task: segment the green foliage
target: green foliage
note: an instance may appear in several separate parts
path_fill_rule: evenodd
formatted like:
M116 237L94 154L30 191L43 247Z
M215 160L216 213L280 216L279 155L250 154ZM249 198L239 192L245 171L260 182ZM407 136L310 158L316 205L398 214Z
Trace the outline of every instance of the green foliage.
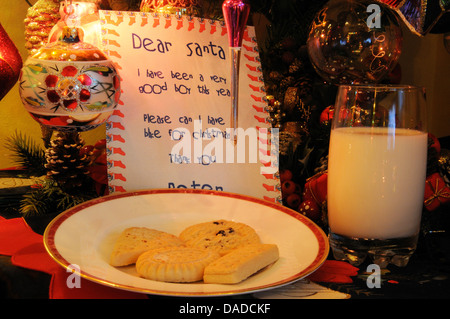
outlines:
M47 171L46 165L45 150L41 149L33 139L16 131L14 135L6 139L5 146L11 153L14 160L22 169L21 174L28 177L37 176L36 185L28 193L24 194L20 200L20 205L19 212L25 217L48 214L59 213L83 202L99 196L95 192L94 187L90 184L85 187L79 187L67 193L54 179L46 177Z
M39 147L35 141L31 138L16 131L15 134L7 138L6 137L5 146L11 153L13 159L20 167L24 168L29 176L41 176L46 174L46 171L44 167L45 161L46 163L45 157L44 150Z
M20 213L26 217L34 216L57 213L60 213L70 208L96 197L96 193L85 193L81 192L77 194L69 194L65 192L59 187L57 183L50 179L46 178L42 179L41 183L36 185L32 192L24 195L20 205Z

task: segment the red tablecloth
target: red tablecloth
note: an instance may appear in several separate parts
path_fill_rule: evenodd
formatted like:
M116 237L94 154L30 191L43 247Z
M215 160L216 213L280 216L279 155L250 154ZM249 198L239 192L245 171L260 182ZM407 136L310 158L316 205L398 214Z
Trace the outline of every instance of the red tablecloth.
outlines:
M113 288L96 283L80 277L80 287L69 288L67 284L67 279L72 273L67 271L55 261L50 256L46 251L43 241L43 236L34 232L26 223L23 218L6 219L0 216L0 254L3 255L11 256L11 261L14 265L25 268L44 272L50 274L52 278L50 283L49 294L50 299L144 299L149 297L144 294L131 292ZM348 283L352 282L351 276L357 275L358 269L345 262L331 260L327 260L321 267L308 277L311 281L318 282L327 282Z

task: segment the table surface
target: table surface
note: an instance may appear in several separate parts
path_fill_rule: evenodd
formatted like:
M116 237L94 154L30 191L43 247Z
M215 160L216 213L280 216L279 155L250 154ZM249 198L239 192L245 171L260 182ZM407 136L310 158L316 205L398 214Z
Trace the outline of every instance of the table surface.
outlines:
M390 299L394 298L409 299L413 298L424 299L450 299L450 211L449 206L445 206L429 215L428 227L431 231L421 234L417 250L406 267L401 268L391 265L386 269L382 270L380 288L369 288L367 284L367 267L371 262L358 266L359 272L357 276L352 277L353 283L340 283L326 282L318 284L334 290L347 294L353 299ZM24 298L49 298L50 275L40 272L19 267L12 264L10 256L0 256L0 299L9 298L19 299ZM18 211L21 196L13 192L2 192L0 196L0 215L6 219L22 217ZM45 216L34 218L25 218L26 223L36 232L42 234L47 224L54 216ZM329 259L333 258L330 253Z

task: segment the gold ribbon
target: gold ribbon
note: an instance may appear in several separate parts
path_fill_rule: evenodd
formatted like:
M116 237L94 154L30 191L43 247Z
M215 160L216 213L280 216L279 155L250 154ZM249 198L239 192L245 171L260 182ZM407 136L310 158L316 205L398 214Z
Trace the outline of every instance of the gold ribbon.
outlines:
M427 206L431 205L434 200L436 199L441 203L442 203L440 199L441 198L443 198L450 199L450 192L446 191L446 187L444 186L443 188L439 189L439 179L436 179L436 187L434 188L431 182L432 181L426 181L430 186L430 187L433 191L434 192L432 196L428 198L424 201L425 206Z

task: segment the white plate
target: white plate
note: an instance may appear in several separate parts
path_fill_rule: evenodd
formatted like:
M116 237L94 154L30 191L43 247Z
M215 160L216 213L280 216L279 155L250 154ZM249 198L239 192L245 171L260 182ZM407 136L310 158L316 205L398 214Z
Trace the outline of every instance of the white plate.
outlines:
M60 214L48 225L44 234L44 244L51 257L64 267L79 270L78 274L87 279L108 286L136 292L161 295L182 296L213 296L251 293L281 286L298 280L312 273L326 260L329 250L327 237L317 225L302 215L281 205L256 198L230 193L188 189L159 189L115 194L91 200L70 209ZM137 275L134 266L122 267L109 266L108 260L114 243L121 231L128 227L137 226L153 228L177 235L189 225L216 219L225 219L246 223L255 229L264 243L273 243L278 245L280 257L277 262L240 283L232 285L195 283L171 283L154 281L142 278Z

